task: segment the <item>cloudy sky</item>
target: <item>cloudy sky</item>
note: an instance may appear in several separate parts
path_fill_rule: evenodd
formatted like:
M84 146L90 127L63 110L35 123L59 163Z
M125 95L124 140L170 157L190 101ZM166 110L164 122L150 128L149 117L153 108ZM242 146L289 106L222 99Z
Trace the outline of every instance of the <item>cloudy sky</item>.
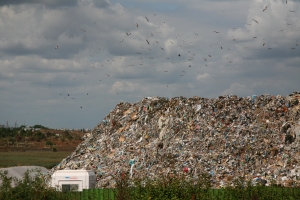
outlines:
M19 126L40 124L52 128L93 128L120 102L137 102L148 96L175 97L181 96L190 97L196 96L214 98L220 95L233 94L244 97L256 94L287 95L300 89L300 1L282 0L231 0L227 1L209 0L86 0L0 0L0 124L14 126L16 121Z

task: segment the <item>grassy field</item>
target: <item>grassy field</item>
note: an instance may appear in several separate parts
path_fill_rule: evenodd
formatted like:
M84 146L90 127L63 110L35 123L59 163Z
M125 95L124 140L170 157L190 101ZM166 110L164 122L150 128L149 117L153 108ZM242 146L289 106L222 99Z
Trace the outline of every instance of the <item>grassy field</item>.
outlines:
M73 151L60 151L56 152L50 151L27 151L23 152L0 152L0 168L10 167L15 166L42 166L49 169L58 164L65 158L70 155Z

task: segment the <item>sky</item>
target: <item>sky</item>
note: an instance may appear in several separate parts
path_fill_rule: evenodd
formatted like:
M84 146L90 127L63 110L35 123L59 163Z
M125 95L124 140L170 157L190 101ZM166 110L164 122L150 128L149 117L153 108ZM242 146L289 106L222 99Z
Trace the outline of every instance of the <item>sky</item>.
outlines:
M195 96L207 98L215 98L221 95L235 94L241 97L266 94L286 96L300 89L300 1L286 0L167 0L8 0L0 0L0 124L14 126L39 124L51 128L91 129L101 122L118 103L123 102L135 103L141 101L144 97L155 96L172 98L182 96L189 98Z

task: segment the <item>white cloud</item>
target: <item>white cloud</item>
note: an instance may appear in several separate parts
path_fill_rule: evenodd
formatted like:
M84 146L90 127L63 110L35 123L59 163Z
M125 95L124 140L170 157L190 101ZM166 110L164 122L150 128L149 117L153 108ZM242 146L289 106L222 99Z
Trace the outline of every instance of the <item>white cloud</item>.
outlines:
M221 92L222 95L237 94L235 95L244 96L248 96L254 94L254 90L248 87L246 86L248 85L244 85L236 82L236 83L231 84L229 88Z
M112 88L108 91L112 94L121 93L125 94L129 94L137 92L141 92L143 88L139 83L134 83L126 81L117 81L110 87Z
M202 74L197 75L196 79L199 81L206 81L212 77L210 74L206 73Z

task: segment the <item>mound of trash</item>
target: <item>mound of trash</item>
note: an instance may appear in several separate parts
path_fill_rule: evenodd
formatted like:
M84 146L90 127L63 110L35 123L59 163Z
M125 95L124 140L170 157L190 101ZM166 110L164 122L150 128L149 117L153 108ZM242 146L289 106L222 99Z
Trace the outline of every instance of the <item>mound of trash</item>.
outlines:
M131 178L144 177L153 178L164 175L187 175L196 178L203 173L209 173L215 187L221 186L232 180L234 177L243 176L250 180L257 178L265 180L269 185L272 180L279 184L289 186L299 179L300 173L300 154L298 145L300 140L300 92L294 92L288 96L256 95L245 97L239 97L235 95L228 95L210 99L196 96L192 98L178 97L173 98L157 97L147 97L136 103L120 103L89 133L84 136L84 141L77 146L76 150L48 173L48 179L56 170L67 169L92 169L97 175L97 182L96 187L115 187L116 183L115 176L122 172L128 173Z

